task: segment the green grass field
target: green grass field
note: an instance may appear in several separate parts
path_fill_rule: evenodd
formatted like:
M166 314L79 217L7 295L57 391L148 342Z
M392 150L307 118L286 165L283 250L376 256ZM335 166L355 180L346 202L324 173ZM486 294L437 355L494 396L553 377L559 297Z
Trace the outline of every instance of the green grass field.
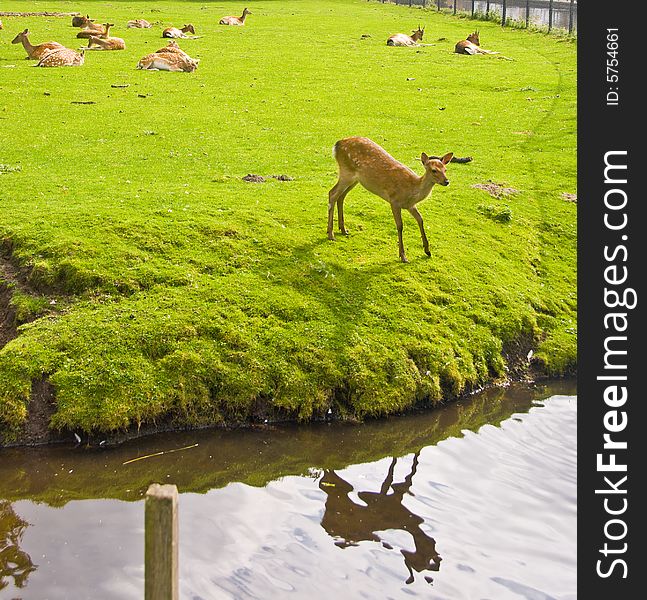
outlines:
M308 419L328 412L345 418L384 415L440 400L506 375L502 348L531 339L536 359L552 376L573 370L576 363L576 205L561 196L576 193L576 45L567 39L403 7L359 0L248 1L251 13L244 28L218 26L219 17L242 12L242 2L19 2L8 0L3 11L79 11L116 24L111 33L126 40L126 51L87 52L84 67L37 70L12 38L27 26L34 44L53 39L73 48L82 46L69 17L4 17L0 38L0 232L5 266L20 267L23 283L11 285L19 335L0 350L0 428L7 438L17 435L27 418L32 383L46 378L55 388L54 428L102 432L169 419L179 426L229 422L263 417ZM404 239L410 264L399 263L396 230L388 203L358 187L345 200L348 237L326 238L327 193L337 179L331 149L336 140L351 135L368 136L420 174L419 153L471 155L473 163L448 165L449 188L437 186L421 208L433 256L424 256L415 220L404 214ZM165 45L161 29L191 22L202 37L179 44L201 63L195 73L148 72L134 69L140 57ZM480 29L482 46L508 57L455 55L452 46L475 28ZM384 43L389 34L409 31L424 23L426 48L390 48ZM471 186L492 182L520 191L499 199ZM245 182L248 174L292 176L292 181ZM125 29L127 19L153 21L153 29Z

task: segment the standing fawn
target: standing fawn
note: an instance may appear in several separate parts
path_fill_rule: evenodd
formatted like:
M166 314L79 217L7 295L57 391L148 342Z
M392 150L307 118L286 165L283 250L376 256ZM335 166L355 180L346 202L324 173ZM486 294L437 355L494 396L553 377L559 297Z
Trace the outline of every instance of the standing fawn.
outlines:
M184 26L181 28L171 27L167 28L163 31L162 38L189 38L186 34L188 32L195 35L195 30L193 24L189 24Z
M27 28L21 32L12 40L12 44L22 43L24 48L27 53L29 59L39 60L50 51L54 49L61 49L65 47L61 44L53 41L47 42L37 45L32 45L29 41L28 36L31 34Z
M430 157L423 152L420 157L425 169L425 174L421 177L387 153L382 147L367 138L361 137L350 137L338 141L333 148L333 154L339 166L339 179L329 193L328 214L328 239L334 240L333 225L335 203L338 210L338 223L340 231L344 234L348 234L344 224L343 203L347 194L359 183L366 189L389 202L397 228L400 260L408 262L405 253L402 235L403 226L401 213L402 209L408 210L418 223L425 254L431 256L422 216L415 205L429 196L435 184L449 185L445 170L446 165L452 160L453 153L448 153L441 157Z
M420 46L419 42L423 39L424 27L421 29L419 25L417 30L413 31L411 36L402 33L398 33L390 36L387 40L386 44L389 46Z
M223 25L244 26L247 15L252 14L248 9L249 8L244 8L243 12L241 17L233 16L226 16L222 18L219 22L219 24Z
M455 53L471 55L480 54L498 54L498 52L489 51L481 48L480 47L479 31L476 31L467 36L466 40L458 41L455 47Z

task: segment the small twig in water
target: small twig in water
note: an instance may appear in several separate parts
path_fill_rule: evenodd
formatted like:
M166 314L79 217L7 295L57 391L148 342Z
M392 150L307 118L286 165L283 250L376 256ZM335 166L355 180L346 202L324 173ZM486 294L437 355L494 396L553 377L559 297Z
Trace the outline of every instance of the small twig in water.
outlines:
M165 451L161 451L159 452L128 460L122 463L122 466L141 460L147 459L153 457L171 453L193 448L199 445L197 442L196 444L176 449L169 450Z

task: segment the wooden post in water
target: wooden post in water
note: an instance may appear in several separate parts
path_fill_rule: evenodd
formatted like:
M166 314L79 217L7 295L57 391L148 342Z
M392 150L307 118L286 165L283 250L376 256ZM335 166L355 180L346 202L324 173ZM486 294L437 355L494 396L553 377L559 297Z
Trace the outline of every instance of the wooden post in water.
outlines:
M553 0L550 0L549 5L549 20L548 29L549 33L552 29L553 19Z
M573 30L573 26L574 6L574 0L570 0L569 11L569 21L568 30L569 34L571 34Z
M151 484L147 490L145 502L145 600L179 600L178 564L178 493L176 485L169 485Z

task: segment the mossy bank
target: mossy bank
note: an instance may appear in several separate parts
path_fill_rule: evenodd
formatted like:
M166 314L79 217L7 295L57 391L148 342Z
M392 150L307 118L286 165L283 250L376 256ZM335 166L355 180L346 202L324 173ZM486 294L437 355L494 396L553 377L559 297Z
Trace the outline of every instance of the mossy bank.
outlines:
M37 70L11 38L28 27L34 43L53 39L73 48L82 45L67 17L4 17L0 34L2 146L0 150L0 238L2 242L0 309L0 431L5 442L22 439L35 418L58 430L94 435L136 428L200 426L270 419L360 418L390 414L437 402L510 375L510 356L516 353L551 376L574 371L576 363L576 203L576 46L571 40L479 22L482 45L506 56L460 56L451 51L474 27L474 22L433 12L352 0L248 2L251 13L244 28L220 27L219 18L238 11L234 3L147 2L5 3L4 10L76 10L115 24L113 33L126 40L126 51L87 52L84 67ZM437 188L422 205L433 257L423 255L415 220L405 216L404 237L410 264L399 263L395 228L388 204L358 187L345 200L348 237L326 238L327 193L337 179L331 146L350 134L368 136L421 174L420 153L471 155L472 163L448 165L449 188ZM162 28L192 22L201 38L179 42L201 64L195 73L144 72L134 69L139 57L164 45ZM391 48L384 43L391 33L411 31L424 22L426 48ZM125 29L126 21L139 17L153 22L152 29ZM243 181L247 174L264 175L265 181Z

